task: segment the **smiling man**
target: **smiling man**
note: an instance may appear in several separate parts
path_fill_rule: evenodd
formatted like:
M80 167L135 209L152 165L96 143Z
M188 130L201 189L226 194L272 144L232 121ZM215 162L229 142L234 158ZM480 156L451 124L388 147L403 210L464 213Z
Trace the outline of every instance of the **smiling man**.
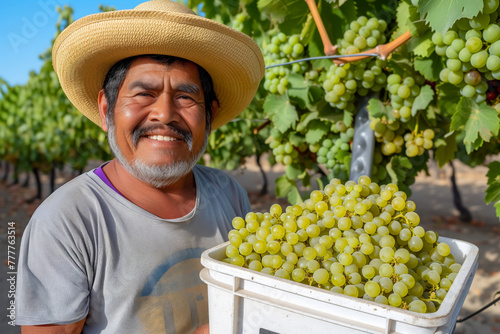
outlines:
M251 209L245 190L224 172L196 164L205 151L210 131L230 121L248 106L263 76L264 65L260 49L249 37L225 26L197 15L183 5L167 0L153 0L130 10L94 14L76 21L63 31L56 41L53 51L53 64L65 94L81 112L108 133L108 140L114 159L64 185L42 203L33 216L22 238L16 297L16 323L21 326L24 333L194 333L206 332L208 319L206 287L199 278L201 252L226 240L233 217L245 215Z

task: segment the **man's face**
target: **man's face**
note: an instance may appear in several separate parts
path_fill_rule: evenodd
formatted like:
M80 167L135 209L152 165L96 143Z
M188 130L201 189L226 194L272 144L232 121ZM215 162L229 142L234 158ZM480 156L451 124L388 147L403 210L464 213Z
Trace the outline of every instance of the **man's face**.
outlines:
M201 85L197 65L187 61L177 61L170 65L159 63L149 58L139 58L132 62L121 86L118 92L114 114L114 126L109 128L110 144L118 160L135 176L149 183L139 175L143 172L136 169L156 169L157 179L169 178L169 173L173 169L184 169L174 173L177 177L187 174L198 160L203 152L206 139L206 119L203 90ZM155 184L158 188L172 182ZM161 170L166 167L166 171Z

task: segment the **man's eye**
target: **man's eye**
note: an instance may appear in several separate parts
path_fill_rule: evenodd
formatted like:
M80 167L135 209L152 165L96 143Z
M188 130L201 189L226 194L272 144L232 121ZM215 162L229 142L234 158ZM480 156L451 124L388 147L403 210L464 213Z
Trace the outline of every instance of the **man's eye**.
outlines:
M146 97L151 97L152 95L151 93L145 92L141 92L137 94L137 96Z

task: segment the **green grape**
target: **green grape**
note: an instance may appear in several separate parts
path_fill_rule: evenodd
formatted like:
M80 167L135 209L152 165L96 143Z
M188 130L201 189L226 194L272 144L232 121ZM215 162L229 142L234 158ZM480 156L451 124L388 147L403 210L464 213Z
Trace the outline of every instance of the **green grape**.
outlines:
M458 34L456 31L450 30L446 32L443 37L443 43L447 45L451 45L454 40L458 38Z
M437 45L440 46L444 44L443 39L443 35L439 32L435 32L432 36L432 42Z
M240 229L245 227L245 220L243 218L239 217L235 217L232 221L232 226L236 229Z
M482 49L483 45L483 43L480 37L479 37L473 36L475 37L468 38L465 45L466 49L472 54L474 54L478 52Z
M490 21L490 19L489 15L485 14L480 14L475 17L469 20L469 23L472 29L481 30L482 30L485 28L486 28Z
M253 249L256 253L261 254L265 253L267 250L267 245L266 241L262 240L257 240L253 245Z
M381 289L379 284L376 282L372 281L368 281L365 285L365 293L369 296L373 298L374 298L380 294L381 293Z
M437 248L437 252L440 253L438 254L444 257L448 256L450 253L450 246L445 243L442 242L438 244L436 248Z
M448 59L446 63L447 67L450 71L457 71L462 68L462 63L460 60L456 59Z
M384 263L380 265L379 270L379 274L383 277L392 277L394 274L395 273L394 268L391 264L387 263Z
M238 254L230 258L231 262L230 263L237 266L243 266L245 262L245 259L240 255Z
M422 301L417 299L417 300L412 301L409 306L409 310L414 312L421 313L426 313L427 309L427 308L426 304Z
M416 236L412 236L408 242L408 246L412 252L418 252L422 249L423 245L422 239Z
M349 284L344 287L344 294L349 296L357 298L359 296L359 292L358 288L354 285Z
M467 48L463 48L463 49L459 51L458 58L461 62L469 62L471 58L472 54Z
M483 38L486 42L490 43L494 43L500 39L500 25L499 27L497 23L492 23L485 28L483 32Z
M393 290L393 283L390 277L383 277L379 280L379 284L380 286L382 291L381 292L385 294L387 293L391 293Z
M330 276L327 270L322 268L321 268L314 271L313 276L314 281L319 284L324 284L329 281Z
M484 0L484 4L483 13L486 14L490 14L494 12L498 9L499 5L499 1L497 0Z
M396 307L399 307L402 303L402 299L400 295L396 293L391 293L388 297L388 301L389 305Z
M482 67L486 66L487 61L488 57L488 52L484 50L473 54L471 57L470 62L472 66L478 69L482 68Z
M293 270L291 276L292 279L297 282L300 282L304 281L306 274L304 270L300 268L297 268Z

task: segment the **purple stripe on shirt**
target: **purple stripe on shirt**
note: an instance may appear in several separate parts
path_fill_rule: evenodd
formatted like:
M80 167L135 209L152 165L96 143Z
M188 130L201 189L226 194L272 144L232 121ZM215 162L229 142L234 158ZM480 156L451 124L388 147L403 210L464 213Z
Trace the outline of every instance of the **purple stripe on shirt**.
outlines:
M94 173L105 183L112 189L116 192L121 195L121 194L112 184L107 177L103 171L102 166L100 166L94 170Z

